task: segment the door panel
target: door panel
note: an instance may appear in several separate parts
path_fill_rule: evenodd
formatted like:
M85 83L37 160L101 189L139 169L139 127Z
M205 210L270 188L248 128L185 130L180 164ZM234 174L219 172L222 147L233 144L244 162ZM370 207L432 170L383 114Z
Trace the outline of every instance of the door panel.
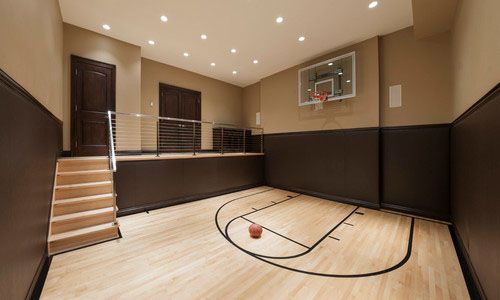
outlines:
M115 110L115 67L110 65L74 56L71 56L71 62L72 78L71 82L72 108L72 129L71 144L73 156L90 156L107 155L108 151L108 135L107 110Z
M160 116L182 119L195 120L201 120L201 93L199 92L177 87L164 84L160 84ZM161 147L160 152L189 152L193 151L193 129L195 132L195 137L194 146L200 150L201 141L200 132L201 127L199 123L193 124L192 122L172 121L163 120L160 134Z

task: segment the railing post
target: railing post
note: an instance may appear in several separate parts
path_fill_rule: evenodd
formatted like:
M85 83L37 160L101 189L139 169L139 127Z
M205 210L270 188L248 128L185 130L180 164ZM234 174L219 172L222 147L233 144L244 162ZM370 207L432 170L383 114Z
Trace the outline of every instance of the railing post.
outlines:
M263 143L264 133L264 129L261 129L261 148L260 146L261 150L261 153L265 152L263 150Z
M221 155L224 154L223 147L224 149L224 127L221 127L221 150L220 148Z
M193 145L193 155L196 155L196 141L195 143L196 139L195 140L196 132L196 125L193 121L192 125L193 123L193 135L192 139Z
M243 152L245 155L246 151L246 129L243 129Z
M159 157L159 151L160 153L159 148L160 142L159 125L159 120L157 120L156 123L156 142L157 146L156 151L156 156Z

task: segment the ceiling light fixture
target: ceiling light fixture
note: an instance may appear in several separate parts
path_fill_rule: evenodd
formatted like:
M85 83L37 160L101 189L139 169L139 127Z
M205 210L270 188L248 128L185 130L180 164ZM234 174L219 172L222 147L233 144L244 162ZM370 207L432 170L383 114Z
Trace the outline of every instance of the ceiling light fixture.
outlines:
M327 64L329 65L327 66L332 66L333 64L333 62L331 62Z
M369 3L368 7L371 9L375 8L378 4L378 1L373 1Z
M231 72L233 73L232 74L236 75L237 73L237 71L235 70Z
M150 45L155 45L155 41L153 40L149 40L148 43Z
M168 17L164 15L163 14L160 18L161 21L163 22L167 22L168 21Z
M183 56L188 57L189 55L189 53L185 52L184 51Z
M102 25L103 29L108 30L112 29L111 28L110 25L106 24L104 24Z
M213 67L216 65L213 61L210 65Z
M207 35L206 34L202 34L201 37L201 39L206 40L207 39Z
M284 21L284 18L280 16L276 18L276 23L280 24L281 23Z
M304 36L300 36L298 39L298 41L302 42L305 41L305 37Z
M238 51L234 48L233 48L229 51L234 54L235 53Z
M256 59L254 59L253 62L254 64L258 64L259 61Z
M350 83L351 81L352 80L347 80L346 83Z

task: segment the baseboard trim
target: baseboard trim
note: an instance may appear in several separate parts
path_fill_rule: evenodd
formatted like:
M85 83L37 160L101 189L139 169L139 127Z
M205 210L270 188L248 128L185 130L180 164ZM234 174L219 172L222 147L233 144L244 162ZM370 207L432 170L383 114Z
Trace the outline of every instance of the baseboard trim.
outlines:
M478 277L471 262L465 247L461 238L455 225L450 225L449 228L450 233L458 258L462 271L468 290L470 298L474 300L477 299L487 299L482 288Z
M449 215L442 215L438 214L413 208L406 207L398 205L385 203L381 203L380 208L394 211L408 214L416 216L420 216L426 218L433 219L446 222L451 222L451 219Z
M32 300L39 299L41 295L49 269L53 257L49 257L47 252L45 251L41 260L27 294L26 299L30 299Z
M378 204L371 202L363 200L358 199L354 199L340 196L327 194L294 187L277 185L267 183L266 185L275 188L282 189L311 196L335 201L343 203L355 205L369 208L378 209L380 208Z
M125 208L124 209L120 208L116 215L119 217L144 212L185 203L202 200L207 198L214 197L226 194L243 190L257 187L265 185L264 182L260 183L241 186L222 190L210 193L199 194L190 196L177 198L140 206ZM118 204L119 202L119 195L118 197Z

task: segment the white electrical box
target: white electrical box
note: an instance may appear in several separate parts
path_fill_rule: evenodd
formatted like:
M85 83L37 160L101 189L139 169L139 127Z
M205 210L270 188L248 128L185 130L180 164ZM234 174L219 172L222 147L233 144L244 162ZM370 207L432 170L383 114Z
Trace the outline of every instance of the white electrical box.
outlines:
M261 123L260 112L257 112L256 115L256 122L255 120L256 125L260 125Z
M401 107L402 105L402 86L400 85L394 85L389 87L389 107L392 108Z

